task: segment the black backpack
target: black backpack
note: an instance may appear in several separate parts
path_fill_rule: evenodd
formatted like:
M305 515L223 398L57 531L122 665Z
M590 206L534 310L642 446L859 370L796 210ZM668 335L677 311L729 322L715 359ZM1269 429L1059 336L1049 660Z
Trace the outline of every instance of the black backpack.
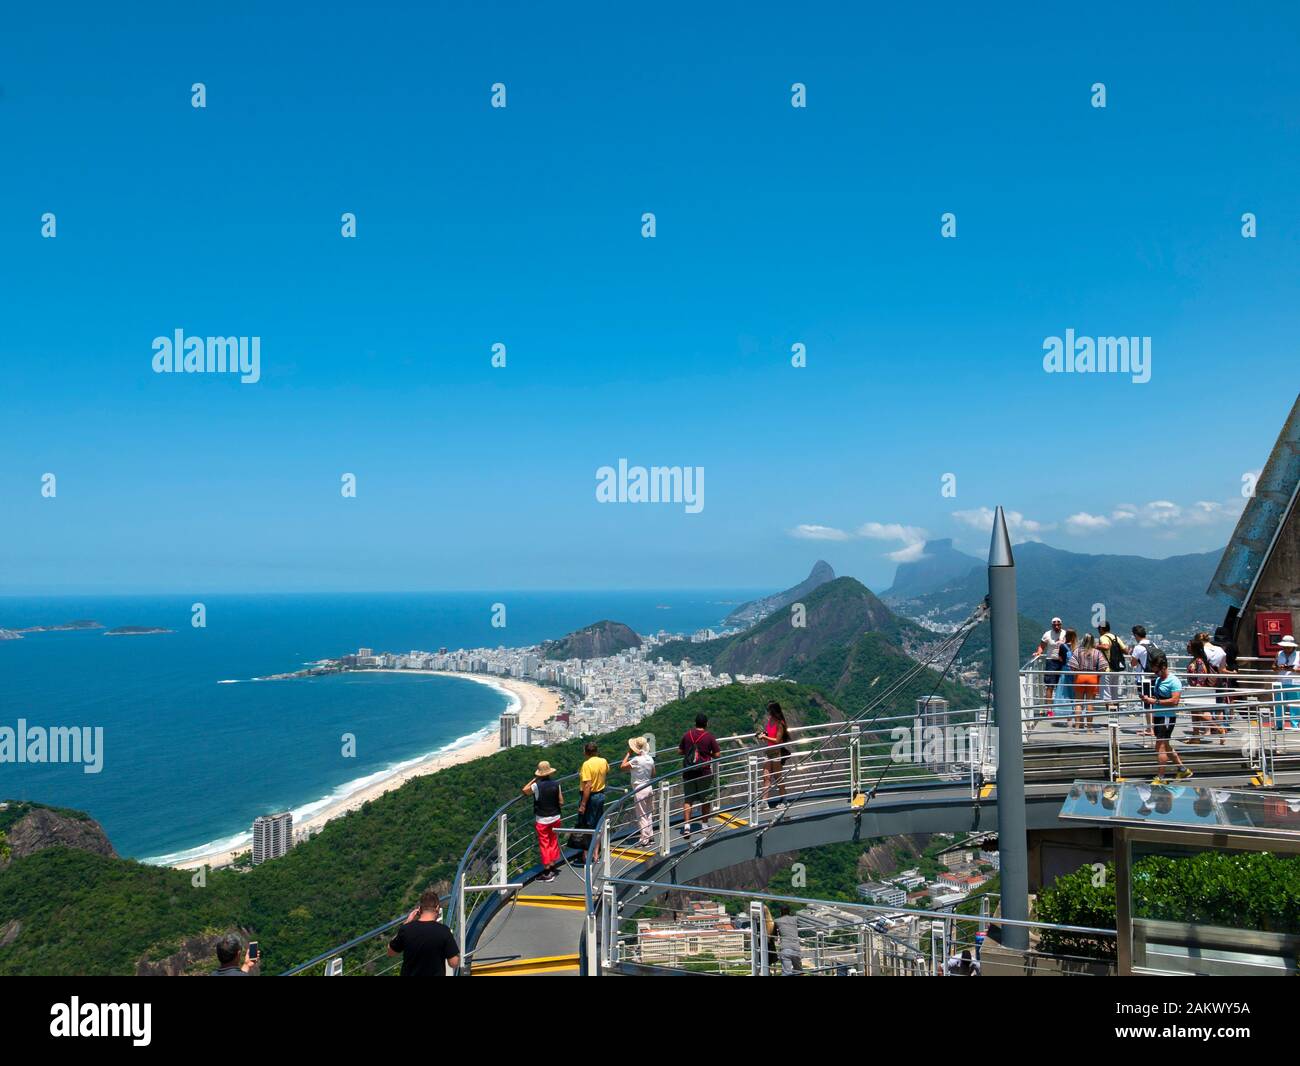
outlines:
M1111 671L1123 671L1126 667L1125 654L1121 646L1121 642L1118 636L1110 633L1111 641L1107 650L1107 662Z
M692 741L683 756L683 764L688 767L699 766L708 760L701 759L700 746L700 742L707 731L701 730L696 738ZM687 736L689 739L689 731Z

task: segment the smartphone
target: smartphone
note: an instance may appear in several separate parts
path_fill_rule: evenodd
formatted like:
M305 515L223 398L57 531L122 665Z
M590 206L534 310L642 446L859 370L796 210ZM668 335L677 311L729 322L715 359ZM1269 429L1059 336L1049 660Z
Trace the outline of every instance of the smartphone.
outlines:
M257 961L259 954L259 946L257 941L251 941L248 946L247 953L247 958L252 961Z

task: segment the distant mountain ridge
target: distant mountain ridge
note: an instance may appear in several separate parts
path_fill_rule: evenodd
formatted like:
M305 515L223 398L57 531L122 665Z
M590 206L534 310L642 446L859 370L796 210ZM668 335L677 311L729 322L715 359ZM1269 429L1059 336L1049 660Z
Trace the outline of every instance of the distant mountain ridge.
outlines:
M724 620L724 626L728 627L752 625L773 613L796 602L822 585L835 580L835 573L828 563L818 559L806 579L785 591L745 603L730 613Z
M821 585L799 600L804 606L803 626L796 625L793 612L783 610L770 615L742 633L703 642L680 641L663 644L654 653L671 662L683 659L734 675L759 673L784 677L817 688L846 710L857 711L917 665L908 649L918 653L942 640L942 636L894 613L866 587L852 577L840 577ZM910 713L918 697L938 693L958 706L975 707L982 701L979 693L955 681L940 679L937 671L926 669L887 698L885 705L892 713Z
M602 620L573 632L558 640L544 642L541 646L543 658L556 660L601 658L614 655L629 648L639 647L642 643L640 637L625 624L608 620Z
M1203 627L1212 630L1223 618L1225 607L1205 593L1222 552L1216 551L1176 556L1158 560L1137 556L1084 554L1058 549L1039 542L1025 542L1014 547L1017 576L1018 607L1022 615L1045 621L1059 615L1067 627L1090 630L1096 604L1104 605L1108 620L1122 633L1138 622L1154 632L1177 635ZM933 624L950 624L966 617L987 592L987 576L979 565L965 575L923 592L890 595L891 607L910 618Z

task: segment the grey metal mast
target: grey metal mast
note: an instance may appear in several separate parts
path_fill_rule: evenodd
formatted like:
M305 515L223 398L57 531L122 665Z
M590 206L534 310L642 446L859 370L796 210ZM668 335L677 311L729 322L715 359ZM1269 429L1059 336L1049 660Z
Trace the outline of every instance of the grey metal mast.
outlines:
M1003 507L996 509L988 563L992 665L991 674L995 721L998 731L997 795L1002 916L1012 920L1028 921L1027 849L1022 720L1019 677L1019 645L1015 566ZM1003 945L1021 951L1028 947L1028 928L1021 926L1003 926Z

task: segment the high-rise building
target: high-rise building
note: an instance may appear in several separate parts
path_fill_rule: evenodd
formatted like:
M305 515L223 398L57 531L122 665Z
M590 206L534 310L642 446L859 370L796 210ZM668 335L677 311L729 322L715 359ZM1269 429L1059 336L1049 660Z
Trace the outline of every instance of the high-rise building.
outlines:
M253 861L255 865L283 855L292 847L294 842L293 825L293 817L291 812L282 812L276 814L260 816L255 819L252 826L253 844Z
M519 716L517 711L507 711L500 716L500 736L499 743L502 748L508 748L515 745L519 727Z

